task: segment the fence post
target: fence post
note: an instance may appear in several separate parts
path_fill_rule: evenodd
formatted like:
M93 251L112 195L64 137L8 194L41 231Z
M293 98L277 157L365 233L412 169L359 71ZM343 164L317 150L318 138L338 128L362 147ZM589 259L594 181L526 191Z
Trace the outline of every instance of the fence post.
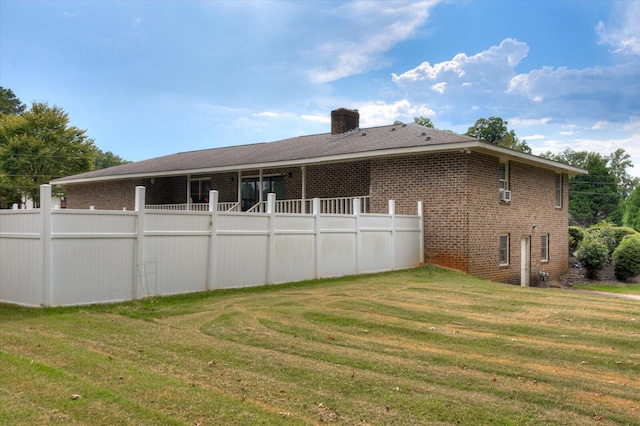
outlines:
M388 202L389 212L390 217L391 215L391 249L390 253L391 259L391 270L396 270L396 234L395 201L390 199Z
M206 290L213 290L216 286L216 281L215 277L217 272L217 246L218 238L217 234L218 224L218 203L219 195L218 191L211 190L209 194L209 208L210 218L209 229L210 233L209 238L208 256L207 263L207 273Z
M356 270L356 275L359 275L362 271L362 259L363 247L361 227L360 210L360 202L358 198L352 199L353 213L355 216L355 222L356 242L355 246Z
M423 202L418 200L418 204L419 228L419 236L420 240L419 243L420 250L419 248L420 258L420 264L424 263L425 260L424 255L425 236L424 235L424 219Z
M276 193L269 193L267 200L267 213L269 216L269 223L267 253L267 261L266 284L272 284L274 280L274 272L275 250L276 246L275 241L275 207Z
M312 213L314 216L314 233L315 237L314 270L314 279L319 279L320 263L321 240L320 217L320 200L317 198L313 198L312 203Z
M138 299L138 276L141 268L144 268L144 253L145 207L145 198L146 188L143 186L136 186L135 191L135 201L136 223L137 236L136 241L136 258L132 291L132 295L134 300Z
M51 185L46 184L40 186L40 207L41 229L42 262L43 296L43 306L52 306L54 299L54 283L52 275L52 238L51 203L52 190Z

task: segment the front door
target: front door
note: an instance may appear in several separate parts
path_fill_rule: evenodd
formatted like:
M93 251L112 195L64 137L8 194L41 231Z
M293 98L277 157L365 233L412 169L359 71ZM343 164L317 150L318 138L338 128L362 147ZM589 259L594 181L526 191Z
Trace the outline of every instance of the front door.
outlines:
M521 238L521 286L526 287L530 286L530 258L531 252L530 237L526 236Z

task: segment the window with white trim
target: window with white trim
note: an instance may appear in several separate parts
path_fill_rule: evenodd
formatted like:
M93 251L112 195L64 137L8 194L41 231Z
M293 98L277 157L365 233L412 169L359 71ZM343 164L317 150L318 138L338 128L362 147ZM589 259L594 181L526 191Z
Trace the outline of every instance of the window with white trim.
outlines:
M549 234L542 234L541 237L541 256L540 258L542 262L548 262L549 260Z
M509 264L509 234L504 234L499 236L499 266L505 266Z
M560 208L562 208L563 190L563 178L562 174L558 173L556 174L555 185L555 207Z
M211 189L211 177L205 178L194 178L190 179L190 194L191 202L196 203L204 203L208 202L209 192Z
M509 166L508 162L502 162L501 160L500 164L499 175L499 188L502 190L508 190L509 188Z

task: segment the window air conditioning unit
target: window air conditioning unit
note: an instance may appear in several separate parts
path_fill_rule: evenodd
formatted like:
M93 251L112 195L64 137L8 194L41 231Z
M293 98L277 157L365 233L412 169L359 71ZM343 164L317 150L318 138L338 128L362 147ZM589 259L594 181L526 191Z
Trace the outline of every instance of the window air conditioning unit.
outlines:
M511 191L509 190L500 189L500 201L509 202L511 201Z

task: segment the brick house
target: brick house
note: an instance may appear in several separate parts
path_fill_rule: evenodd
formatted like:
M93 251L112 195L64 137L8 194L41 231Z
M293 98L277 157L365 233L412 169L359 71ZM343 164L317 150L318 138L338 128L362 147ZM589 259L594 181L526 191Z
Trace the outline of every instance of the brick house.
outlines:
M364 212L387 212L388 199L395 200L397 214L415 214L417 200L424 203L425 252L430 261L487 279L522 285L541 285L541 271L547 272L551 280L566 272L568 263L568 176L586 172L571 166L501 147L469 137L412 124L401 124L361 129L357 110L339 109L331 112L331 133L297 137L274 142L235 146L180 153L54 180L52 184L65 186L67 208L132 209L134 205L134 187L141 185L146 187L146 205L174 209L194 209L206 202L209 189L216 189L224 210L257 211L264 201L268 192L275 192L285 211L304 213L309 211L308 201L314 198L327 199L326 211L347 212L349 203L340 204L343 198L361 197Z

